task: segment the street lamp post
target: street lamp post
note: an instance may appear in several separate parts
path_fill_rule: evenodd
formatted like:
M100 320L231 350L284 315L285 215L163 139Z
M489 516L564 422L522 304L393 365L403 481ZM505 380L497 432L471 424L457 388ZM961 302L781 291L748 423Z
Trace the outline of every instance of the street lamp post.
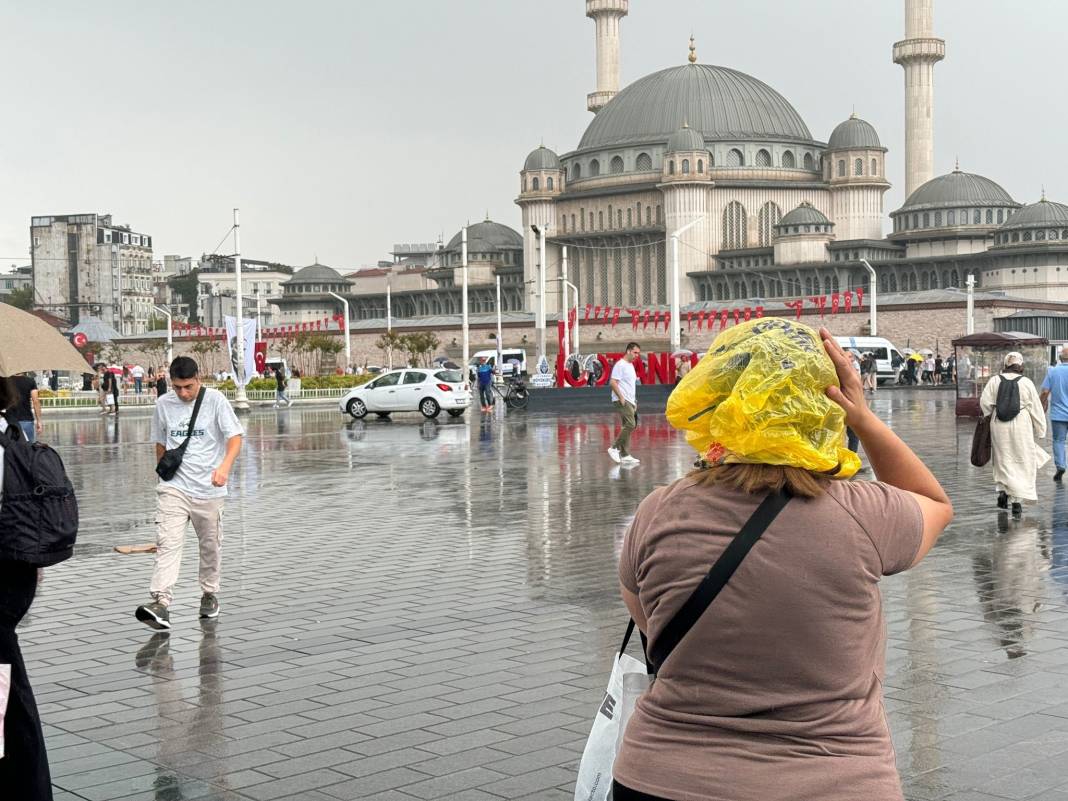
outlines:
M970 335L974 333L974 298L975 278L974 274L969 274L966 279L967 295L966 333Z
M388 341L387 358L387 365L389 370L393 370L393 349L391 336L392 330L391 295L391 273L387 278L386 307L386 329Z
M233 227L234 231L235 254L234 258L235 268L236 299L235 330L237 364L235 368L235 377L236 391L233 406L235 410L246 411L250 408L246 393L244 369L244 343L242 275L241 268L239 211L236 207L233 211L234 219Z
M172 313L165 307L156 305L154 309L165 316L167 320L167 364L168 368L173 359L173 340Z
M869 292L870 304L869 302L870 320L870 336L877 336L877 278L875 270L865 258L860 260L865 267L869 275L870 283Z
M462 361L465 376L469 375L469 363L470 359L468 291L468 260L467 237L467 226L464 226L461 231L462 285Z
M346 371L351 365L351 346L349 332L349 303L343 296L329 290L328 294L341 302L344 309L344 329L346 361Z
M531 229L539 237L538 279L537 277L538 304L537 311L538 363L541 363L542 358L546 358L546 305L545 299L546 289L546 271L547 267L545 262L546 240L546 230L544 226L531 225Z
M571 343L571 337L566 328L567 324L565 321L565 336L563 340L563 354L565 366L568 359L572 352L579 353L578 322L579 291L577 286L569 281L563 275L556 279L561 281L562 287L561 295L564 297L564 315L566 320L569 310L569 306L567 299L569 296L568 289L573 290L575 294L575 307L574 340L573 351Z
M678 253L680 236L685 232L706 218L704 214L671 233L672 283L670 310L670 323L671 327L670 344L673 353L681 348L681 328L679 324L680 312L680 290L679 257Z

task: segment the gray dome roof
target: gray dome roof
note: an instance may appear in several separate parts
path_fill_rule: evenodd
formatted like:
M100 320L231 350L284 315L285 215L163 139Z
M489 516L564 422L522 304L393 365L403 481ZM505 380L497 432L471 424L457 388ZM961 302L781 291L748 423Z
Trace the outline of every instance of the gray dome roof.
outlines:
M699 132L684 123L682 127L675 131L668 140L667 149L669 152L676 151L697 151L706 149L703 135Z
M491 252L507 249L522 248L523 244L522 235L508 226L488 220L467 226L468 246L468 252ZM455 234L448 244L446 250L457 251L461 249L462 230Z
M934 178L917 188L908 198L899 211L960 206L1004 206L1017 207L1018 205L1002 187L993 181L981 175L967 173L956 170L951 173Z
M784 215L776 227L810 224L824 225L830 224L830 220L820 211L805 200L796 208Z
M319 263L315 263L301 269L294 274L292 278L285 282L286 284L307 283L347 283L347 279L343 278L339 272L328 266Z
M855 116L852 116L835 127L828 141L827 148L832 149L863 148L882 148L877 132L871 124Z
M1024 206L1014 213L1003 225L999 226L999 230L1007 230L1029 228L1045 228L1049 227L1060 228L1068 227L1068 206L1043 199L1038 202Z
M579 149L666 141L685 120L708 139L811 141L811 134L801 117L785 98L766 84L746 74L723 67L701 64L687 64L662 70L642 78L624 88L601 109L587 128L579 144Z
M559 157L555 152L543 146L539 146L526 157L523 170L557 170L561 168Z

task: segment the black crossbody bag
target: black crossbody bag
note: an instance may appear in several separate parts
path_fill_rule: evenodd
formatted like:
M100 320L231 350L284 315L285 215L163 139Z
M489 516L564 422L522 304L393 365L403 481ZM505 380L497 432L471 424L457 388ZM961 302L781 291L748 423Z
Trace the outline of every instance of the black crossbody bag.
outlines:
M756 543L792 497L785 491L771 493L763 500L717 560L690 596L646 651L646 661L651 673L659 672L668 657L719 594ZM627 639L633 629L628 628Z
M178 447L166 450L156 465L155 471L159 477L165 481L173 479L181 465L197 419L205 392L205 388L201 387L198 393L188 428L186 436Z

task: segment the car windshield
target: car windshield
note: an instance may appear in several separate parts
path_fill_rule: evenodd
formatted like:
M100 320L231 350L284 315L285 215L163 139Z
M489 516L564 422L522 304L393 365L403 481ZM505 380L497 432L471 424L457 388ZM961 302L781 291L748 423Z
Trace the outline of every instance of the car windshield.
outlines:
M450 383L460 383L462 380L462 376L460 371L452 370L448 370L435 373L435 378L443 382Z

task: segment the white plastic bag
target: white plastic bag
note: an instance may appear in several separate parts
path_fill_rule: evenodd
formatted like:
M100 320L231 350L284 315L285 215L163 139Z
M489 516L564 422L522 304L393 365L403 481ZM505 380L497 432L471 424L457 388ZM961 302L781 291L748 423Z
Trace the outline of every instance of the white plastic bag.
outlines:
M580 762L575 792L575 801L611 801L612 769L615 757L622 742L624 730L639 696L648 687L650 678L645 664L622 652L625 648L631 632L629 627L621 652L616 655L606 692L596 716Z

